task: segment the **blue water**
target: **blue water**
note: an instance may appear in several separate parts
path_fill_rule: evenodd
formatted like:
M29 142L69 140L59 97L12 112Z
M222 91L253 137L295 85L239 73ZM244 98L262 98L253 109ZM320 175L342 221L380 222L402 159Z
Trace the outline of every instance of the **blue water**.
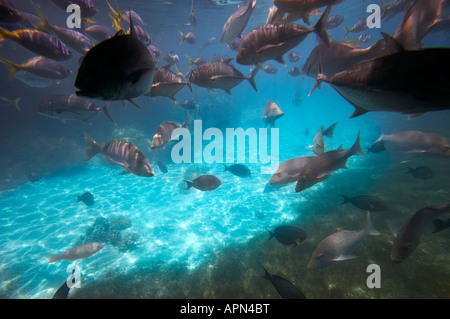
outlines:
M40 99L53 94L73 93L78 60L78 56L64 63L75 72L59 84L44 88L30 88L15 79L6 80L8 68L0 64L0 95L12 99L20 96L21 113L12 108L1 108L0 121L0 298L51 298L68 276L68 260L49 264L47 255L60 253L83 242L92 226L102 219L126 218L132 225L121 231L119 241L106 243L102 250L89 258L76 262L82 273L81 289L71 289L73 298L280 298L274 288L262 276L264 267L270 272L287 278L310 298L449 298L450 266L448 229L427 240L404 264L394 265L388 260L393 238L387 222L401 224L422 207L445 203L450 197L448 159L432 159L385 153L351 157L347 169L338 170L327 180L297 194L293 183L271 193L263 193L271 174L261 174L264 163L249 163L248 155L259 150L248 145L246 163L252 173L252 178L243 179L224 171L222 163L170 163L170 152L150 151L150 143L158 125L168 119L182 123L186 117L185 111L166 98L137 98L144 111L129 104L123 109L120 102L113 102L110 111L118 125L113 126L102 113L91 119L92 125L75 121L62 122L39 115L35 110ZM333 139L324 138L326 150L351 147L360 131L362 148L366 151L381 133L410 129L429 130L450 138L448 111L429 113L410 121L402 114L375 112L350 120L354 108L326 84L308 96L315 80L304 76L292 77L286 72L294 65L301 67L316 44L315 36L310 36L295 49L303 56L297 63L287 62L287 67L270 60L279 70L274 76L260 71L256 77L257 94L246 80L233 89L231 96L220 90L212 92L193 84L194 96L184 87L177 95L177 100L194 99L200 105L204 129L226 119L230 127L263 128L262 114L268 99L273 100L286 114L275 123L279 133L279 163L295 157L315 155L310 147L318 127L338 122ZM223 24L237 8L235 4L217 5L212 1L196 0L194 9L199 25L194 29L187 25L191 1L180 1L169 4L162 1L117 1L124 11L130 7L141 15L154 44L166 55L172 49L180 56L178 69L186 73L189 61L185 56L211 58L214 53L222 53L234 58L236 53L219 43ZM319 241L335 231L362 229L365 213L351 205L341 205L339 194L355 195L370 194L379 196L389 203L389 211L372 214L373 223L382 235L368 239L356 252L359 257L319 272L305 268ZM155 176L145 179L131 174L121 175L122 168L107 164L99 155L85 162L83 132L89 133L100 145L113 138L126 138L136 145L150 160ZM298 248L284 247L274 239L269 242L267 229L286 224L299 226L307 232L309 238ZM351 27L365 13L366 3L358 0L347 0L332 10L345 16L344 26ZM205 173L217 176L223 184L214 191L204 192L192 188L187 191L185 181ZM0 48L0 56L20 63L34 55L11 41L4 41ZM407 167L427 164L436 171L433 181L419 181L404 173ZM258 0L255 11L247 27L246 32L264 23L272 0ZM369 289L366 285L366 266L372 263L380 264L382 271L382 289ZM47 1L37 1L54 24L64 25L65 13ZM95 2L100 11L95 17L96 22L110 25L106 3L100 0ZM426 37L424 47L448 45L447 35ZM180 44L179 31L187 32L193 30L197 37L197 45ZM76 198L87 191L94 195L95 205L88 207ZM382 31L393 33L402 18L398 15L383 26ZM39 170L43 176L39 181L29 182L26 174L33 169ZM165 158L169 173L160 172L155 160ZM345 31L340 27L329 32L334 39L343 39ZM217 42L201 51L200 47L211 36L217 37ZM372 44L381 37L379 30L369 30ZM233 63L245 75L250 74L249 67ZM25 1L17 1L17 8L31 10ZM296 93L303 97L299 105L292 102Z

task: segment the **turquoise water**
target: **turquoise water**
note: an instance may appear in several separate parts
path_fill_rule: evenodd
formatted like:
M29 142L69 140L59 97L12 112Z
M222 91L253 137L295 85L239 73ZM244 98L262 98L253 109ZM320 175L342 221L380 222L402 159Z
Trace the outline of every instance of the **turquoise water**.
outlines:
M97 254L76 263L81 272L81 288L71 290L72 298L280 298L274 288L263 277L265 268L271 273L287 278L309 298L449 298L450 259L448 229L436 234L427 229L424 242L403 264L390 263L389 254L394 239L388 224L400 225L420 209L429 205L441 205L450 199L450 170L447 159L384 153L351 157L347 163L349 168L336 171L330 178L300 193L295 192L295 183L269 193L263 191L271 175L261 173L264 162L249 163L249 154L260 152L247 143L246 164L252 172L252 178L243 179L224 171L222 163L171 163L169 151L152 151L149 146L159 124L168 120L184 122L186 112L167 98L137 98L144 111L129 104L123 109L120 102L113 102L109 111L118 124L114 127L103 114L91 118L92 125L75 121L65 123L38 115L35 110L40 99L51 94L73 93L78 56L64 63L75 72L59 84L44 89L27 87L16 80L6 80L8 69L0 64L0 96L11 98L21 97L21 111L3 107L0 119L0 187L0 298L51 298L68 276L69 260L47 264L49 254L58 254L85 241L95 223L125 220L131 225L115 234ZM221 120L227 120L230 128L263 128L262 114L268 99L273 100L286 114L275 123L279 133L279 163L295 157L314 155L310 146L319 127L338 122L333 139L325 138L325 149L350 148L360 131L362 148L365 152L383 131L389 133L409 129L431 131L450 138L449 111L429 113L410 121L405 115L376 111L350 120L354 108L325 83L309 97L315 79L304 76L292 77L286 72L294 65L301 67L315 45L315 36L310 36L295 49L303 56L297 63L287 62L287 67L270 60L279 70L274 76L261 71L256 75L257 94L246 80L231 90L232 96L218 90L210 92L193 84L194 96L184 87L177 95L177 100L194 99L199 104L204 128L213 126ZM179 70L185 73L189 63L186 57L211 56L219 52L235 58L235 53L219 42L223 24L237 6L197 0L194 7L199 25L195 29L197 45L180 44L179 31L188 32L190 1L172 1L172 5L158 1L117 1L122 9L132 8L140 14L153 41L165 56L172 49L180 56ZM358 258L346 261L324 270L312 270L305 268L317 244L328 235L341 230L360 230L363 226L366 213L349 204L343 206L340 194L351 196L369 194L381 197L389 205L389 211L372 213L373 224L381 236L367 238L355 252ZM89 133L100 145L113 138L126 138L137 146L149 159L156 176L144 178L131 174L121 175L122 168L107 164L99 155L85 162L83 132ZM295 225L305 230L309 237L297 248L283 246L274 239L268 241L268 230L280 225ZM332 10L345 16L344 26L349 27L355 23L354 18L365 15L366 4L362 1L348 0ZM223 183L215 191L203 192L193 188L186 190L184 182L202 174L215 174ZM3 42L0 56L19 62L31 57L29 52L11 42ZM245 32L264 23L272 1L259 0ZM434 180L422 181L405 174L407 166L429 165L435 173ZM373 263L381 265L381 289L368 289L366 267ZM38 1L53 22L63 24L64 16L53 4ZM446 34L424 38L424 47L448 45ZM105 2L96 1L100 13L94 17L100 23L110 25ZM87 191L94 195L95 204L88 207L76 198ZM382 31L393 33L402 16L398 15L383 26ZM43 177L34 183L26 178L31 169L39 170ZM211 36L217 37L217 42L201 51L200 46ZM329 32L336 39L344 39L344 30L340 27ZM155 163L162 158L168 166L168 173L163 174ZM381 37L378 30L369 30L373 43ZM249 67L232 63L246 75L250 74ZM296 94L302 97L300 104L292 103ZM17 7L26 8L26 1L18 1Z

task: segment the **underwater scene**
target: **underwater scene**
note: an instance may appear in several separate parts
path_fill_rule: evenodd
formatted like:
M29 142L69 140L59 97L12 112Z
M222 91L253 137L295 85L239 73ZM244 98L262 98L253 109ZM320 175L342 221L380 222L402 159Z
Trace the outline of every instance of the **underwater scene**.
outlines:
M0 299L93 299L97 298L154 299L450 299L450 1L446 0L126 0L0 0Z

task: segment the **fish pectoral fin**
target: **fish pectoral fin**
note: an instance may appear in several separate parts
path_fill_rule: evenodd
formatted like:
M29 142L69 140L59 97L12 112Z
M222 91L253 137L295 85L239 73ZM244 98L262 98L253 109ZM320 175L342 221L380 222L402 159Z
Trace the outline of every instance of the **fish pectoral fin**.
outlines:
M337 262L351 259L357 258L357 256L351 256L341 255L337 257L332 260L335 261Z
M281 47L287 43L285 42L280 42L282 43L274 44L268 44L263 46L256 51L257 54L261 53L265 51Z

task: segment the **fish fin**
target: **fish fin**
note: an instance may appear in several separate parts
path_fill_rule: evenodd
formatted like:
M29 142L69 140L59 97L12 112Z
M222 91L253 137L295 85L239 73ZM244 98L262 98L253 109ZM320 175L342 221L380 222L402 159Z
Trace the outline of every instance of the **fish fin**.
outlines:
M196 64L195 63L195 60L194 60L187 55L186 56L189 61L188 69L192 67L192 65Z
M224 89L224 91L230 95L232 95L231 91L229 90L231 89Z
M41 20L36 26L36 29L40 29L51 28L52 26L41 10L39 6L37 5L32 1L31 2L32 6L34 7L39 16Z
M310 25L310 18L309 20L310 15L309 12L302 12L301 15L302 20L307 24Z
M263 46L256 51L256 53L260 53L264 51L269 50L273 48L277 48L282 46L286 44L286 42L281 42L283 43L273 44L267 44Z
M269 232L269 236L268 240L270 240L275 237L275 234L271 231L268 229L266 230Z
M193 182L185 180L184 180L187 184L187 186L186 190L191 188L193 186Z
M338 195L342 197L343 197L343 203L339 204L341 205L351 202L351 198L347 196L340 194Z
M376 236L380 235L380 232L375 229L373 225L371 220L370 213L371 212L367 211L366 218L366 222L364 228L368 233L369 235Z
M78 194L77 197L77 202L81 201L81 198Z
M127 169L124 169L119 175L124 175L132 173Z
M368 111L364 109L349 101L354 107L355 108L354 113L348 118L354 118L362 115L368 112Z
M7 78L8 80L14 77L17 72L21 69L23 69L24 68L20 65L8 60L4 58L0 57L0 62L2 62L7 65L11 67L10 68Z
M11 100L11 105L15 107L14 108L18 111L21 112L21 109L19 105L19 100L20 102L21 98L22 97L17 98L12 101Z
M326 29L326 25L329 14L331 10L332 5L329 5L324 12L314 27L314 31L324 43L328 46L330 45L330 40Z
M228 170L228 166L227 166L224 164L223 163L224 167L224 172Z
M358 136L350 151L351 154L354 155L367 156L362 149L361 146L360 141L361 133L359 130Z
M409 114L407 118L408 120L412 120L425 114L425 112L421 113Z
M393 53L398 52L405 51L405 50L401 43L398 41L391 35L387 33L383 32L381 32L382 35L385 41L384 50L389 53Z
M85 159L88 160L90 159L102 151L102 147L96 142L85 132L84 135L85 143L86 141Z
M50 255L46 256L49 257L49 261L46 263L52 263L57 261L60 260L60 255Z
M399 233L399 229L396 225L395 227L391 222L388 222L388 228L389 228L391 232L394 237L397 237L398 231Z
M181 38L180 46L181 45L182 45L185 39L185 34L184 36L183 32L179 31Z
M115 125L116 125L116 123L114 119L112 117L109 112L109 107L111 104L111 102L107 102L101 109L102 111L109 120Z
M357 258L357 256L351 256L341 255L333 259L333 261L338 262L347 260Z
M255 91L258 92L257 85L256 87L255 77L260 68L258 65L251 73L249 77L247 77L247 81L248 80Z
M320 85L322 82L326 77L324 74L320 73L319 73L309 94L307 95L309 96L313 93L316 88L319 87L320 90Z
M190 82L186 82L188 83L186 84L188 87L192 95L193 95L193 90Z
M138 108L142 110L144 110L142 106L136 101L138 100L132 99L127 99L127 100Z

